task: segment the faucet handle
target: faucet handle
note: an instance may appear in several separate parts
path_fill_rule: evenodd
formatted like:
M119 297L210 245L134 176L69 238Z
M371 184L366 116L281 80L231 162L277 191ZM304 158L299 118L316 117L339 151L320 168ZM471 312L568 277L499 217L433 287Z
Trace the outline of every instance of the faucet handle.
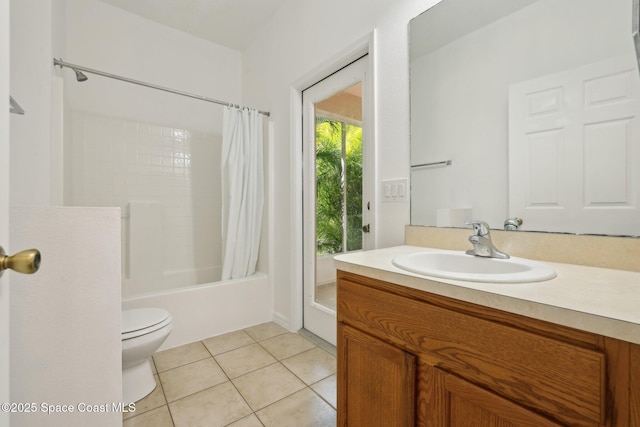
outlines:
M467 225L471 225L473 228L476 236L481 236L485 237L489 235L490 232L488 223L481 221L476 220L474 221L466 222Z

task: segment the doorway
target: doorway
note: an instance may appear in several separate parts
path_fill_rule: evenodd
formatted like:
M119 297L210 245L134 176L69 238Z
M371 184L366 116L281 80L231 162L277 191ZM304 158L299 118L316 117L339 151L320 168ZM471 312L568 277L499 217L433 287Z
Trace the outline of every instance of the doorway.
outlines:
M9 159L10 155L9 140L10 135L9 130L9 112L5 105L5 113L0 114L0 245L9 250L11 249L9 239ZM0 279L0 378L4 379L0 384L0 402L10 402L8 377L10 373L9 354L10 333L9 328L9 275L5 274ZM8 1L0 2L0 98L5 100L10 96L9 85L10 58L9 49L10 41L9 18L10 14ZM0 425L9 425L9 412L0 411Z
M336 272L332 258L339 254L367 249L372 238L370 222L371 210L370 183L367 177L372 154L367 137L367 127L370 122L367 117L368 73L368 56L366 55L303 91L303 262L303 327L335 346L336 340Z

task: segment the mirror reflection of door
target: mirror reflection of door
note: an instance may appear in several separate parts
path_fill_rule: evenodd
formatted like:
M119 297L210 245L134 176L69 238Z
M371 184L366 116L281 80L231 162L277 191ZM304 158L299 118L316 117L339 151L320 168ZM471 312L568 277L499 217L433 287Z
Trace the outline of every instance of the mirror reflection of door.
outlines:
M517 216L523 219L521 231L538 231L639 236L640 216L634 210L640 199L640 180L634 162L638 164L638 118L633 105L640 103L637 57L631 34L632 6L638 0L507 0L444 0L410 22L411 165L418 165L452 159L452 167L414 167L411 172L411 225L448 225L448 215L438 216L438 209L472 209L473 218L481 218L493 228L502 228L506 218ZM539 79L547 82L509 99L510 86L533 83ZM519 127L517 141L511 140L509 128ZM627 62L596 70L608 62L616 62L623 57ZM509 110L514 102L520 105L510 118ZM510 163L513 157L519 160L517 164Z
M304 295L304 327L324 339L335 344L336 276L333 258L336 254L362 250L370 228L367 221L367 207L368 199L364 196L363 173L365 161L366 142L363 136L363 74L366 69L367 62L365 57L325 79L303 92L304 113L303 124L304 136L303 141L305 186L304 209L305 236Z

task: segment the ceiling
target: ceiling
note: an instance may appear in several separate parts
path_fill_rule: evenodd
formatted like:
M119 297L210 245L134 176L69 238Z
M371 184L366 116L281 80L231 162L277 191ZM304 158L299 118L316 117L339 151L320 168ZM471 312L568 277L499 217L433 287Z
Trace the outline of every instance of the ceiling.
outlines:
M243 51L253 39L257 32L276 12L287 0L100 0L104 2L156 22L233 49Z

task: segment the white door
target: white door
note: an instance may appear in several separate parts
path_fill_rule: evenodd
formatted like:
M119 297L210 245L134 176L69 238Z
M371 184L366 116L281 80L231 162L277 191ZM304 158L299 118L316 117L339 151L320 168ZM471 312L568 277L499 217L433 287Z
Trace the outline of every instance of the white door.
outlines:
M123 418L116 404L122 400L122 382L120 312L121 299L120 244L120 208L52 207L10 207L10 233L12 252L33 247L42 251L42 263L39 271L31 276L10 271L4 273L11 277L10 308L10 401L36 403L31 412L11 412L11 427L63 427L79 426L112 427L120 424ZM52 411L63 411L49 414L43 404L54 405ZM74 412L66 412L59 405L66 405Z
M509 215L524 218L523 229L605 234L627 234L640 235L640 94L637 66L631 58L612 58L612 59L540 78L511 85L509 95Z
M5 100L4 112L0 114L0 246L9 246L9 169L9 110L6 103L9 95L9 0L0 0L0 98ZM9 291L9 275L5 274L0 279L0 403L9 401ZM0 425L9 426L9 414L4 411L0 411Z
M336 271L333 265L333 257L340 253L367 249L372 239L371 211L369 176L372 152L368 143L368 105L369 83L367 76L369 64L367 55L303 91L303 258L304 298L303 313L304 328L335 345L336 341Z

